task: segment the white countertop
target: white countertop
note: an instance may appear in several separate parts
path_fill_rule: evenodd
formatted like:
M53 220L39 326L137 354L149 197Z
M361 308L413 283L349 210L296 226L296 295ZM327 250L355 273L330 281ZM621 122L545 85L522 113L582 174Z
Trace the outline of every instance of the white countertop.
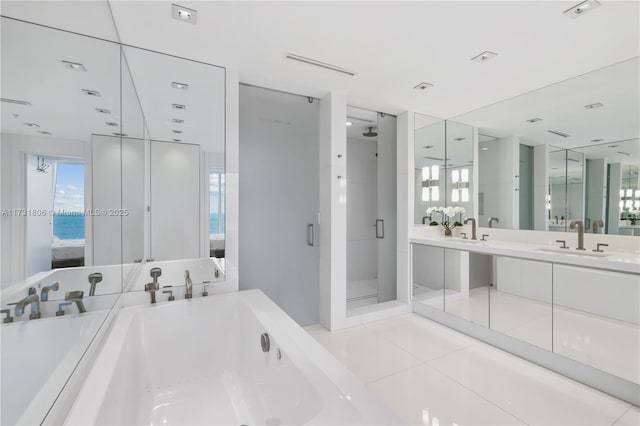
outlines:
M493 255L499 255L548 262L630 273L640 274L640 254L631 252L618 252L605 250L602 257L596 257L590 254L592 250L581 252L572 248L560 251L559 244L549 245L524 243L511 241L489 240L485 242L477 240L474 242L457 237L430 236L416 236L410 237L410 242L478 253ZM544 251L550 249L554 251Z

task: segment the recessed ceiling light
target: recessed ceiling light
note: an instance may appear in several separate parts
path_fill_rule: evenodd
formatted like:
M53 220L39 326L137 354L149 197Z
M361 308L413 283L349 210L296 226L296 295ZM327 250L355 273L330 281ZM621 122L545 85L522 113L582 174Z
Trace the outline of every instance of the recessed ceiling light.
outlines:
M172 130L172 133L177 134L181 134L184 132L181 130Z
M616 148L620 146L618 145L610 145L607 147L612 148Z
M172 108L182 110L186 110L186 105L178 104L172 104Z
M86 72L86 69L83 64L63 60L61 61L64 67L72 70Z
M99 97L101 96L99 92L94 90L85 89L81 89L83 90L81 91L87 95L92 96Z
M45 135L52 135L52 133L47 131L39 131L37 132Z
M189 88L189 85L185 83L173 82L172 83L172 87L177 89L186 90Z
M566 138L570 136L570 135L567 134L562 132L552 130L548 130L548 132L549 132L556 135Z
M101 108L96 108L96 110L98 113L109 114L111 113L110 110Z
M30 123L24 123L26 126L35 128L39 128L40 126L38 124L29 122Z
M538 122L543 120L540 118L534 118L526 120L526 122L531 123L533 123Z
M14 114L16 113L12 114L14 118L17 118L21 116L18 114Z
M339 66L334 65L317 60L290 53L286 53L284 58L304 63L329 70L337 72L351 76L355 76L356 74L355 72Z
M180 124L184 123L184 120L183 119L179 119L175 118L171 120L173 121L171 122L175 123Z
M596 108L603 107L603 104L601 103L592 103L594 104L585 105L584 107L587 109L592 109Z
M430 149L434 147L432 145L428 145L423 147L425 149Z
M172 4L172 17L180 21L189 23L196 24L197 20L197 12L196 10L177 5L178 4Z
M180 142L183 140L179 139L172 139L174 143L175 142Z
M419 90L425 90L434 87L434 85L426 82L422 82L413 87L414 89Z
M489 51L485 51L470 59L473 61L478 62L485 62L497 56L498 54L494 52Z
M1 103L2 102L20 105L26 106L30 106L31 104L28 102L20 100L17 100L5 98L0 98Z
M467 139L463 137L458 137L460 138L455 138L454 141L463 141Z
M485 151L490 149L487 147L483 147L482 146L481 150Z
M594 143L597 142L601 142L605 140L603 139L593 139L589 141Z
M558 170L558 167L553 167L550 169L554 170Z
M125 137L129 135L125 133L122 133L114 132L113 135L121 137Z
M347 121L346 124L346 126L351 126L353 123L349 121Z
M601 5L597 0L586 0L570 8L563 12L564 15L572 18L576 18L588 12L597 8Z
M106 122L105 124L112 127L117 127L118 125L118 123L112 122Z

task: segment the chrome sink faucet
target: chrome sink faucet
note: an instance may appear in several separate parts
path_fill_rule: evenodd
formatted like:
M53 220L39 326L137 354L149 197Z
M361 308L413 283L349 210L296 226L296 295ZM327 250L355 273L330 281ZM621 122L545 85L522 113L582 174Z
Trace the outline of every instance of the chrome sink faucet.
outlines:
M193 294L193 290L192 279L191 281L189 270L185 270L184 276L185 278L185 284L186 288L185 293L185 299L191 299Z
M598 234L600 233L600 229L602 229L604 228L604 224L602 220L596 220L593 222L592 229L592 233L594 234Z
M488 227L491 228L493 227L493 222L498 223L499 223L499 218L495 217L490 217L488 223Z
M39 296L36 294L31 294L16 303L14 311L14 316L23 316L25 306L31 304L31 311L29 319L37 319L41 318L40 308L39 304L40 300Z
M582 221L571 221L570 224L570 229L577 229L578 235L578 246L575 250L585 250L584 245L584 225Z
M476 222L475 218L468 218L464 220L464 224L468 224L470 221L472 224L472 236L471 240L477 240L476 227Z
M56 291L60 290L59 289L59 284L56 280L42 287L41 291L40 300L41 301L43 302L48 301L48 295L51 290Z

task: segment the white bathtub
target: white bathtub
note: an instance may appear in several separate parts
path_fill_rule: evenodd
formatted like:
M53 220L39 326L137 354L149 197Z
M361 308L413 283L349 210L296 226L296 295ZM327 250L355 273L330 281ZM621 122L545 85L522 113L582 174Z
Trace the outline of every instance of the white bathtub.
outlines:
M220 425L274 425L285 424L346 425L399 424L397 420L373 398L362 384L323 348L259 290L242 292L122 309L65 422L73 425L108 424L192 425L197 424ZM261 350L260 335L266 332L270 335L271 349L266 353Z
M109 311L98 311L81 314L69 314L62 316L1 325L1 425L23 424L28 425L40 424L49 410L106 317Z

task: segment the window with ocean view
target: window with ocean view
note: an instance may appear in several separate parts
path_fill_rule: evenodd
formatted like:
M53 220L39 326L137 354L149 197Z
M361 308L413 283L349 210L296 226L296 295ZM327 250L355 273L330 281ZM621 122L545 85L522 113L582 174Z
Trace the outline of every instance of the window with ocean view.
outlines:
M225 175L223 170L213 168L209 170L210 198L210 234L215 235L224 235L225 219Z
M84 199L84 164L80 163L60 162L56 162L55 173L54 209L53 220L53 232L54 238L61 240L84 240L85 236Z

